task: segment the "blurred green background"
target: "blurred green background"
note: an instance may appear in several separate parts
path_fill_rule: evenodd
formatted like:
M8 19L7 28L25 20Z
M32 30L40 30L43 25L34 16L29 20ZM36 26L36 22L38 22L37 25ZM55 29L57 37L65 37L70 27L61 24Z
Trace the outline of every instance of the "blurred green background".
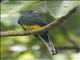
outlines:
M3 31L13 31L15 32L24 31L18 24L17 22L21 12L23 12L29 9L31 9L39 12L44 15L44 18L45 16L47 22L49 23L55 19L61 18L60 17L65 15L74 7L78 5L79 5L79 8L77 8L77 12L71 16L71 17L66 20L61 24L60 25L55 27L50 30L50 36L56 47L58 52L58 54L53 56L50 55L47 49L41 40L38 39L31 35L27 36L12 36L4 37L0 37L1 40L0 41L1 42L0 51L1 57L0 55L1 60L80 60L80 51L76 48L80 47L80 1L77 0L73 1L48 1L50 0L45 1L35 0L36 1L30 0L31 1L24 0L26 1L20 0L1 0L1 4L0 2L1 8L1 18L0 23L1 27L0 30ZM72 43L73 40L76 43ZM66 48L67 46L67 50Z

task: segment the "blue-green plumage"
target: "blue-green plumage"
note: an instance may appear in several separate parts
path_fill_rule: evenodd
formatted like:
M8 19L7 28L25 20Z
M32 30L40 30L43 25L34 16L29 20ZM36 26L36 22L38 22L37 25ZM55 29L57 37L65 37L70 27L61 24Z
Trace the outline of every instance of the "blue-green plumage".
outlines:
M40 28L48 24L46 23L48 22L46 22L44 17L40 15L38 14L40 13L35 13L34 11L30 10L27 11L22 13L20 17L19 18L18 22L22 27L24 30L37 29L39 27ZM50 39L48 30L44 31L46 32L39 33L35 35L33 35L41 39L44 43L48 49L51 54L56 54L56 51L52 42Z
M47 24L44 17L39 15L37 12L35 15L34 11L30 10L28 11L27 11L21 14L21 15L18 22L19 24L30 25L39 24L37 25L43 26L47 25Z

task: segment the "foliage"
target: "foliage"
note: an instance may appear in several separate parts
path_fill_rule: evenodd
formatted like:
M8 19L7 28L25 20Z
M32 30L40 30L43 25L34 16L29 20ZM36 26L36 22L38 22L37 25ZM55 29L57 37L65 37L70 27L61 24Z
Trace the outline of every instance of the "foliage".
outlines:
M49 23L54 20L60 17L65 15L74 7L80 4L80 1L74 1L76 2L72 1L23 1L19 0L13 1L15 0L11 1L13 0L4 0L0 2L1 6L1 20L0 25L1 23L1 31L13 31L17 32L19 31L23 31L23 29L19 26L17 22L19 17L20 13L29 9L35 10L41 13L46 17L46 21ZM0 52L2 56L1 57L2 60L28 60L43 59L47 59L45 60L51 59L51 57L46 48L42 42L42 41L37 38L36 38L32 36L20 36L16 37L14 36L12 37L1 37L1 43ZM66 31L69 37L69 38L73 40L79 44L80 44L80 5L79 8L77 10L76 14L73 15L62 23L61 25L57 26L56 27L51 29L50 32L51 39L52 39L56 47L69 46L74 46L74 45L68 42L66 37L65 36L64 32ZM63 30L65 27L65 31Z

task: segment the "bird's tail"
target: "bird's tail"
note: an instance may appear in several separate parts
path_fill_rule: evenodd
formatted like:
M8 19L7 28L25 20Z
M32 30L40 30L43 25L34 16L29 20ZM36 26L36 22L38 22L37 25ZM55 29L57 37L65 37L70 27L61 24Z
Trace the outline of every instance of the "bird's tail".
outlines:
M48 41L44 40L46 38L41 37L43 36L38 35L39 38L43 41L47 48L50 53L50 54L55 55L57 54L56 50L51 40L50 39L48 34L46 34L46 36L48 39Z

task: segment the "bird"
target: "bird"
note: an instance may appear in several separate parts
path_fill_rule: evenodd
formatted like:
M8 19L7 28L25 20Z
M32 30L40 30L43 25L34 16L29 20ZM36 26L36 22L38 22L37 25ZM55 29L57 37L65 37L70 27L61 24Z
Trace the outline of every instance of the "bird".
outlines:
M44 17L41 15L36 11L30 10L28 10L22 13L21 14L18 20L18 25L19 23L21 27L26 31L27 29L27 31L41 28L47 25L48 23L46 21L45 17ZM49 30L46 30L46 31L39 33L35 34L34 36L42 40L47 48L47 49L50 53L52 55L56 55L57 53L56 49L51 39L50 38L49 34Z

